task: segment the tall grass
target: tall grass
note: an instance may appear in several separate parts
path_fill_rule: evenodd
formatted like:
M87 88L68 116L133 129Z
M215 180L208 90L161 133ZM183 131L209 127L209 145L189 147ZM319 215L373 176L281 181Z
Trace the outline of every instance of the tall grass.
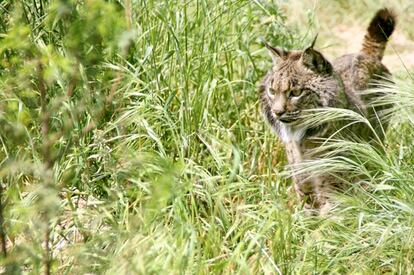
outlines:
M381 272L402 273L413 272L413 186L412 120L406 119L414 110L407 99L413 97L413 82L408 79L383 88L388 100L396 103L387 139L380 149L368 143L333 139L325 145L329 148L325 158L303 168L315 171L332 167L332 171L351 171L361 180L345 193L336 195L338 205L332 212L332 218L309 217L304 214L284 173L284 149L264 123L259 111L256 88L271 62L262 46L263 39L288 48L301 48L312 38L309 32L285 26L286 17L277 4L266 1L100 1L37 1L3 2L0 47L2 58L0 74L1 202L1 236L4 240L1 262L5 273L91 273L95 274L208 273L259 273L276 274Z

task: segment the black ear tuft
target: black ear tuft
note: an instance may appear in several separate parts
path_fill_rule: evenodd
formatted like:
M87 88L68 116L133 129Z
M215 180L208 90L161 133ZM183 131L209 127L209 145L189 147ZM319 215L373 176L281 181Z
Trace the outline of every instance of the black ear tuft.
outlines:
M288 52L283 49L274 47L269 44L265 42L266 43L264 43L266 47L270 52L272 56L274 63L276 63L280 61L281 59L285 61L288 56L289 52Z
M322 74L332 74L333 69L332 66L329 61L325 59L321 53L317 51L310 47L305 50L302 54L302 62L304 66L317 73Z
M316 34L309 48L313 49L315 44L316 44L316 41L318 37L318 34Z

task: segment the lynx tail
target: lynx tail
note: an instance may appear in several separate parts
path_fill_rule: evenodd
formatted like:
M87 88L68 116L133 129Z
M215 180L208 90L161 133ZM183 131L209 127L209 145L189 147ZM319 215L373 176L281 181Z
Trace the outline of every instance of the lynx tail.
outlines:
M362 53L370 56L375 57L381 60L383 56L387 41L393 32L396 24L396 17L393 11L386 8L384 8L377 11L370 23L366 34L364 38L362 49Z

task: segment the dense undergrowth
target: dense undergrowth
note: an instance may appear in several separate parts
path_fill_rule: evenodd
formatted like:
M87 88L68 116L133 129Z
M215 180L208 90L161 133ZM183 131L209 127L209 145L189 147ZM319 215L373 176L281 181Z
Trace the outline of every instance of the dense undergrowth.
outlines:
M17 273L100 274L223 273L307 274L312 273L414 273L414 155L412 143L414 134L414 83L408 71L402 71L395 83L384 87L385 96L379 104L393 102L395 107L386 117L390 122L390 128L380 146L347 140L331 140L326 158L308 164L302 169L340 171L348 171L360 180L345 193L337 196L338 205L329 217L312 217L304 214L291 189L290 182L284 175L284 151L261 117L256 88L271 62L262 45L263 40L288 48L303 48L312 38L312 10L307 20L310 30L285 25L285 12L271 1L129 1L88 0L84 1L1 1L0 40L0 149L2 273Z

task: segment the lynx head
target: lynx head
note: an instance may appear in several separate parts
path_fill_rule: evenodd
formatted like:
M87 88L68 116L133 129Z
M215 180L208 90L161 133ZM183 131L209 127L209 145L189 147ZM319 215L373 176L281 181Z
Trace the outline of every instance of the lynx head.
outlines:
M268 73L261 87L261 94L262 108L266 117L272 126L277 127L281 124L285 126L290 125L294 125L303 110L332 106L337 98L342 86L341 80L335 76L332 65L321 53L313 49L316 38L311 46L302 51L287 51L265 44L272 56L273 60L273 67Z

